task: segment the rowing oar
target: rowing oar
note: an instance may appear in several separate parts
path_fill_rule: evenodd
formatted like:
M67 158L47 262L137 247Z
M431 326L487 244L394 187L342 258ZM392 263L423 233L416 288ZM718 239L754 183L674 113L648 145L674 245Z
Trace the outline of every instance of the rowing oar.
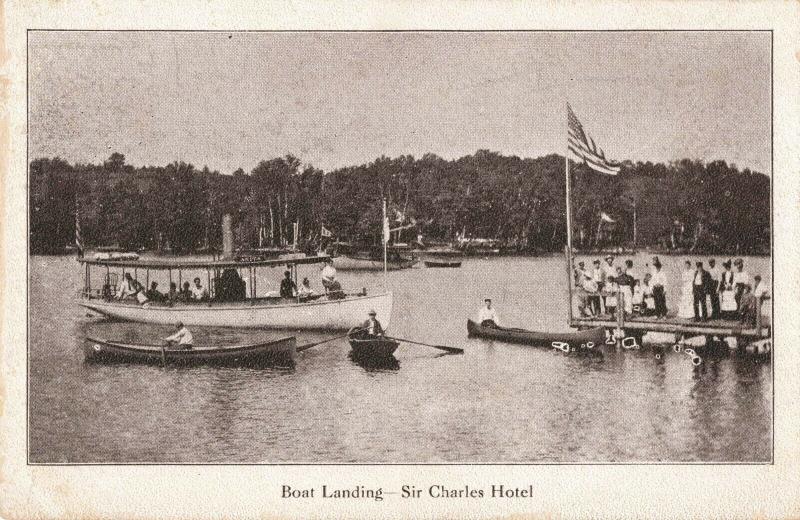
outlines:
M355 329L350 331L346 334L334 337L321 341L300 346L296 348L296 352L301 352L316 346L322 344L329 342L349 336L352 332L357 332L364 329Z
M419 342L401 338L388 336L384 336L388 339L392 339L397 341L409 343L424 346L430 347L445 351L450 353L457 354L463 354L464 350L460 348L452 347L441 345L436 345Z

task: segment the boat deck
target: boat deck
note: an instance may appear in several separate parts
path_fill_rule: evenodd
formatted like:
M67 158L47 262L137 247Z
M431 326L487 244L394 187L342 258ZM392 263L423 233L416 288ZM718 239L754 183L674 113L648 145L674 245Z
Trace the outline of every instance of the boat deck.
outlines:
M760 322L754 325L741 323L737 321L718 319L703 321L698 321L670 316L664 319L637 316L613 317L609 315L602 315L591 318L572 318L571 327L593 327L602 326L610 329L617 328L628 330L648 332L659 332L692 335L715 335L766 338L771 336L771 324L768 316L762 316Z

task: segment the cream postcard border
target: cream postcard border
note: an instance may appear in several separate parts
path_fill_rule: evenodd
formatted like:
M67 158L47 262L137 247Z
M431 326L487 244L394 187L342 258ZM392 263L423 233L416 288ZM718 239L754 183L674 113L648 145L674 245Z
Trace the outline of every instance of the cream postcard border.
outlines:
M265 3L189 0L173 2L146 0L83 2L68 0L9 0L0 8L3 37L0 48L3 101L0 136L2 223L0 255L0 350L2 357L0 391L0 515L4 518L376 518L455 518L624 517L629 518L800 517L800 337L798 330L800 275L797 237L799 208L800 139L800 2L644 2L602 1L573 3L506 1L379 1L359 3L302 1ZM774 120L773 199L775 346L772 363L774 374L774 463L757 465L694 464L638 465L315 465L27 466L26 439L26 198L26 33L27 29L360 30L403 29L536 30L593 29L642 30L674 29L773 30ZM351 487L360 484L397 490L401 484L485 487L496 484L534 488L534 497L522 499L401 499L392 494L383 501L281 500L280 485L317 486L327 483Z

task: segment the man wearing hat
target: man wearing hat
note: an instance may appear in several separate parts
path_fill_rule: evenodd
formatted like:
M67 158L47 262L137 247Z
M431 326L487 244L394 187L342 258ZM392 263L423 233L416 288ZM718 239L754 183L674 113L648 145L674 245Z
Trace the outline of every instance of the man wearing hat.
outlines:
M486 297L484 306L479 311L477 321L481 326L486 327L496 328L500 326L500 321L495 309L492 306L492 300Z
M666 297L665 289L667 285L667 277L662 269L662 265L658 257L653 257L653 269L651 275L651 279L650 283L653 288L653 295L655 310L655 314L658 319L665 319L667 314Z
M193 337L191 332L184 325L180 320L175 325L177 332L163 340L171 345L177 343L180 348L185 349L191 349L193 344Z
M720 316L720 299L719 295L721 291L721 279L722 273L720 269L716 264L716 260L712 258L708 260L708 272L711 277L711 284L709 290L711 305L711 319L718 319Z
M693 299L694 321L706 321L708 318L708 313L706 301L706 297L710 290L712 283L711 275L705 270L701 261L697 261L693 282Z
M362 324L361 328L368 334L372 336L384 336L384 331L380 323L376 318L376 311L373 309L371 309L368 314L369 318Z

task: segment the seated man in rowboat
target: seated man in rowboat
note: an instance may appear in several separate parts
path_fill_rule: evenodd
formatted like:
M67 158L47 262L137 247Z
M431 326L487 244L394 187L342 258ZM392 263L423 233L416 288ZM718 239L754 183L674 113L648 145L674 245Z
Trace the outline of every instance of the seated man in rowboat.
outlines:
M376 318L376 311L373 309L371 309L368 314L369 318L363 323L361 327L364 332L370 336L376 337L384 335L384 330L381 324Z
M193 337L191 332L186 328L182 322L178 321L174 326L178 329L176 333L164 339L170 346L177 343L180 349L191 349L193 344Z
M486 297L485 302L485 306L480 309L478 313L478 317L477 321L481 326L486 327L496 328L500 327L500 321L495 309L492 306L492 300Z

